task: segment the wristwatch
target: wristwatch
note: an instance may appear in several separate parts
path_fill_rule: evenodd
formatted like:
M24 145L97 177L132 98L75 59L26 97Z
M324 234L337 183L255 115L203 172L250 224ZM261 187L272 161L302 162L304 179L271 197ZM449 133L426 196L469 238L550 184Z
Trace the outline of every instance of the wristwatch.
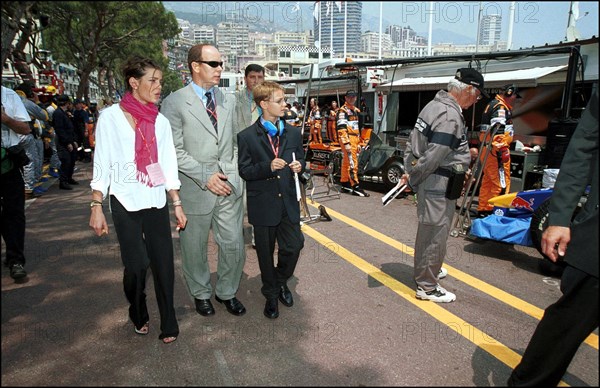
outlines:
M90 208L93 208L95 206L102 206L102 202L101 201L93 200L90 203Z

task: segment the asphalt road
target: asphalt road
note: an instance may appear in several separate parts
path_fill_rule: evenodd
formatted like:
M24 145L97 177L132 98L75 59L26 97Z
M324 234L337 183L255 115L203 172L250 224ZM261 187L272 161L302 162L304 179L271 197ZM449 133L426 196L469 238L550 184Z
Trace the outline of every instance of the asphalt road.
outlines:
M2 270L2 386L189 385L226 386L234 385L381 386L504 386L513 366L517 364L545 308L560 297L559 279L539 271L540 256L534 248L450 236L446 266L450 275L440 283L458 296L456 301L447 305L415 300L412 276L412 251L417 227L415 206L412 196L395 200L385 208L380 203L385 190L376 184L364 184L371 197L365 198L343 195L309 201L308 211L316 218L318 204L324 204L333 220L314 222L303 226L306 242L294 277L288 282L296 300L292 308L280 305L280 318L271 321L263 316L264 299L260 293L260 278L255 251L247 244L247 260L237 296L249 310L242 318L228 314L223 306L215 302L216 316L204 317L197 314L182 277L179 241L174 231L176 260L175 304L181 331L178 341L167 346L158 340L158 315L151 276L146 284L150 314L150 336L136 336L126 314L128 307L121 287L122 269L115 232L101 239L88 228L91 164L80 164L75 176L82 184L72 191L58 190L58 183L50 181L48 193L27 203L26 266L29 276L17 284L10 278L8 268ZM571 386L599 386L598 331L580 348L563 381ZM211 265L214 280L216 246L211 245ZM316 191L323 191L323 178L315 177Z

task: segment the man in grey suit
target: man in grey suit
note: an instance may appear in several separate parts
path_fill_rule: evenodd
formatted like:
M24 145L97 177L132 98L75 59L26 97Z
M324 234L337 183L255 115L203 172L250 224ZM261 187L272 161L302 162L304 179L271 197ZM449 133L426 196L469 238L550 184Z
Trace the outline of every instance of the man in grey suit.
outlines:
M234 126L236 135L256 122L260 115L259 112L259 108L254 101L252 92L253 88L263 82L265 77L265 68L257 64L250 64L245 67L244 76L245 87L236 92L236 116ZM254 228L251 225L252 247L255 248ZM247 214L246 194L243 195L245 214ZM236 139L236 146L237 144L237 137Z
M255 86L263 82L265 77L265 68L257 64L249 64L245 69L245 77L244 75L245 87L237 92L236 93L236 114L235 127L236 134L240 132L244 129L250 126L257 120L260 115L258 111L258 108L253 99L252 91Z
M508 386L557 386L562 378L581 344L598 326L598 291L599 263L598 240L592 236L598 236L599 206L599 153L598 84L596 83L587 107L570 141L560 168L549 207L548 227L542 235L542 251L552 261L563 259L566 263L561 280L562 297L555 303L547 308L532 337L519 364L513 371L508 381ZM582 194L590 184L590 190L587 200L577 215L572 217Z
M173 139L176 149L181 183L180 196L188 218L186 229L180 231L184 274L189 292L195 299L196 311L203 316L215 315L215 311L211 302L212 289L210 279L211 275L208 260L208 236L211 228L218 247L217 279L215 289L216 300L226 306L228 312L234 315L243 315L247 310L235 296L238 289L245 260L245 250L243 238L243 183L239 176L234 142L236 135L234 125L235 101L233 96L225 94L216 87L220 80L223 64L219 51L212 45L200 44L192 47L188 54L188 65L193 81L185 87L173 93L163 101L161 111L170 121L173 132Z

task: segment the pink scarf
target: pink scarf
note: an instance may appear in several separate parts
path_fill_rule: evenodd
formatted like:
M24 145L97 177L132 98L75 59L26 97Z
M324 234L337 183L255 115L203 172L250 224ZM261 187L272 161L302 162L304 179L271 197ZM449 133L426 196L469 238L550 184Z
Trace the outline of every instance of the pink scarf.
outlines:
M137 172L136 179L140 182L152 188L153 186L147 171L147 166L158 161L158 155L156 138L155 133L155 124L158 113L158 109L156 105L152 103L144 105L132 96L131 92L126 92L120 103L123 108L133 116L136 125L135 136L135 160Z

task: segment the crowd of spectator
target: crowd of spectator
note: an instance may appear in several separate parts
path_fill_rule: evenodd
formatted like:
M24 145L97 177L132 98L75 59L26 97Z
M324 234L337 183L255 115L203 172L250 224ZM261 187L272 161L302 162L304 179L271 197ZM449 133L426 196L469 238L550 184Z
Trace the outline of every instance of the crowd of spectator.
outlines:
M76 162L85 163L91 163L93 154L95 125L98 117L102 110L112 104L112 99L102 99L100 105L95 102L86 103L79 99L72 99L67 95L58 93L55 87L51 86L38 90L28 83L22 83L14 89L21 99L30 116L31 134L21 136L21 144L27 154L29 162L23 169L23 175L25 183L25 199L30 199L41 196L47 191L43 183L52 178L60 178L60 189L67 190L72 190L74 185L79 184L72 177Z

